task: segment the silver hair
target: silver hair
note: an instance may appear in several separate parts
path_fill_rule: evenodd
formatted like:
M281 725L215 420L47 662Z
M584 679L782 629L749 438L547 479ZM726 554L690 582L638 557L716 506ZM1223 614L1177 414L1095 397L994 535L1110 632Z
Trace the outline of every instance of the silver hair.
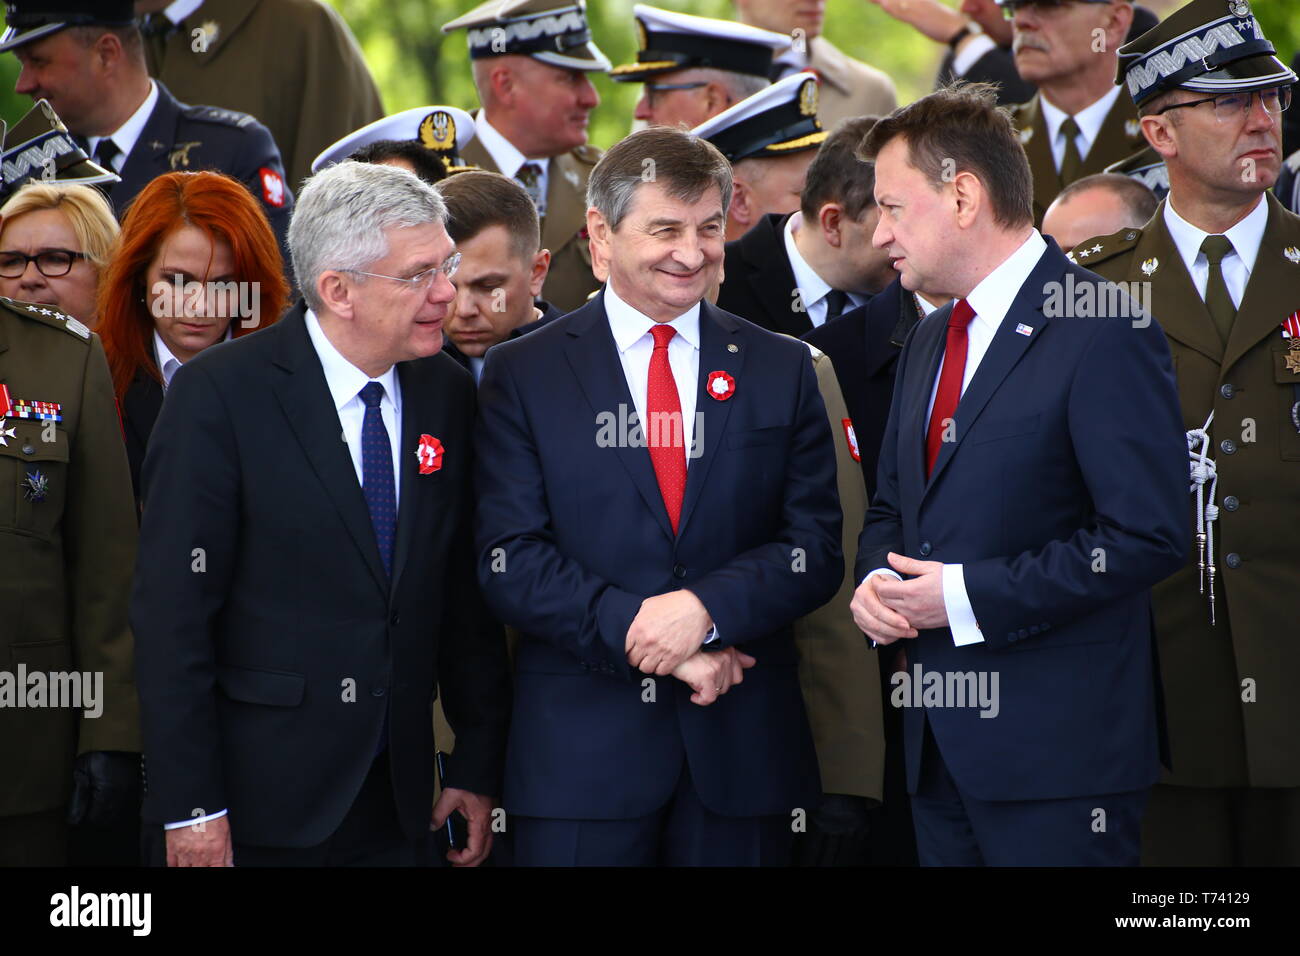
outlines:
M316 292L317 279L324 271L367 270L370 265L390 252L385 230L433 224L446 225L447 211L439 192L402 167L348 161L327 168L308 179L297 197L289 228L288 240L295 276L307 305L316 312L322 307Z
M732 99L732 105L765 89L771 85L771 81L764 77L727 70L712 68L702 68L700 72L706 80L716 81L724 87Z

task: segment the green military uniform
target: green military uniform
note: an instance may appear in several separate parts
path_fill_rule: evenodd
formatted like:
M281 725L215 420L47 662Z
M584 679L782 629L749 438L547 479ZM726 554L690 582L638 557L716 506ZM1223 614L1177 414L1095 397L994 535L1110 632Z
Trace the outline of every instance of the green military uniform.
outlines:
M541 247L550 250L552 258L541 296L564 312L572 311L585 303L589 295L600 287L592 272L590 251L586 228L586 187L591 171L602 154L596 147L585 144L569 152L549 160L545 213L541 220ZM461 151L465 163L495 172L500 171L478 139L473 139Z
M279 148L292 190L297 190L310 172L311 161L332 142L384 115L379 92L353 35L337 11L318 0L205 0L200 8L175 27L158 14L144 25L150 74L164 83L181 102L206 104L250 114L267 126Z
M96 751L140 752L138 712L127 610L136 545L136 520L127 460L106 360L98 336L56 310L0 298L0 429L0 617L4 622L0 644L0 669L14 681L21 665L27 674L76 671L102 673L102 714L93 718L74 707L18 707L0 691L0 864L62 865L62 817L71 795L74 757ZM35 416L60 415L60 422Z
M840 589L828 604L794 623L795 642L800 656L800 681L819 764L823 792L863 797L877 803L882 800L884 767L884 735L878 658L847 609L856 588L852 560L848 560ZM854 555L868 505L860 463L853 457L843 423L850 418L829 356L813 348L818 385L835 438L838 488L843 519L842 530L844 555Z
M1203 486L1203 504L1217 506L1212 543L1206 540L1207 590L1213 586L1213 624L1208 594L1201 594L1198 546L1185 569L1154 588L1153 597L1173 763L1153 792L1142 834L1144 862L1160 865L1300 864L1300 645L1293 608L1300 565L1300 371L1300 336L1284 338L1283 326L1300 306L1300 217L1290 214L1263 185L1259 187L1268 219L1243 295L1225 324L1226 342L1185 264L1166 222L1166 205L1180 206L1176 189L1146 226L1079 244L1072 255L1079 263L1112 281L1149 283L1150 310L1169 338L1185 425L1189 431L1203 428L1212 411L1207 444L1189 435L1189 446L1208 451L1218 486ZM1171 89L1185 89L1203 96L1288 86L1297 79L1274 55L1244 0L1195 0L1119 52L1130 91L1139 104ZM1221 187L1198 183L1186 169L1184 190L1218 193ZM1189 535L1203 505L1189 495ZM1259 209L1244 194L1242 215ZM1223 125L1223 136L1236 136L1240 126Z
M1103 172L1110 165L1123 160L1144 148L1146 143L1140 128L1137 111L1130 99L1121 93L1106 116L1095 140L1082 160L1077 176L1071 178L1069 182L1063 181L1054 161L1047 123L1041 106L1039 93L1026 103L1011 107L1011 114L1028 158L1033 180L1033 209L1035 225L1040 227L1047 209L1063 189L1076 179Z

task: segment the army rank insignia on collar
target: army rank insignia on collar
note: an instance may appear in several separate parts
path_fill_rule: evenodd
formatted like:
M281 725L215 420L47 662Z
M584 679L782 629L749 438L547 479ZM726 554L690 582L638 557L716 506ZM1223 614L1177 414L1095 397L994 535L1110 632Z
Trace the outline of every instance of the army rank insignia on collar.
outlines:
M1159 267L1159 259L1154 257L1146 260L1141 264L1141 270L1143 274L1149 277L1155 273Z
M1300 249L1294 246L1288 246L1283 253L1286 258L1293 264L1300 264Z

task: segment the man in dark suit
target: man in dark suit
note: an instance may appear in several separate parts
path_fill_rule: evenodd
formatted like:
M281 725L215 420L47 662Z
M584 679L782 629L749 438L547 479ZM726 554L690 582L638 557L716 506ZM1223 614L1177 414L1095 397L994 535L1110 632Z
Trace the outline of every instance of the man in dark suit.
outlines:
M834 445L806 345L769 334L701 300L718 278L731 176L726 159L706 140L660 126L636 132L612 148L592 172L588 220L597 260L609 263L609 281L592 303L489 354L480 387L477 543L480 581L497 617L521 631L505 795L518 863L529 865L761 865L787 862L794 829L820 798L818 769L801 696L791 622L828 602L842 579ZM655 161L657 179L641 180L644 159Z
M346 161L310 179L292 223L291 246L306 302L273 327L204 352L177 372L152 435L144 471L144 515L132 612L148 771L145 822L166 828L167 863L178 865L411 865L422 859L430 828L458 809L469 822L468 844L448 858L471 866L487 855L508 708L503 635L487 616L475 584L470 536L473 382L439 350L456 260L438 193L405 170ZM438 682L459 742L436 807L431 705Z
M99 165L120 175L121 181L104 187L119 218L141 189L156 176L171 171L216 170L240 181L260 200L276 233L284 244L293 200L279 152L267 128L250 115L209 106L192 106L177 101L162 83L150 78L131 0L26 0L9 4L6 19L9 27L0 43L0 50L12 50L23 66L14 90L38 100L45 97Z
M894 260L905 288L940 289L958 299L919 324L904 349L882 450L877 492L860 537L853 613L861 628L878 644L906 640L909 670L897 676L891 703L904 709L906 760L920 859L926 865L1136 865L1140 818L1160 765L1162 717L1151 620L1150 587L1179 567L1186 554L1186 450L1168 348L1160 328L1125 296L1106 309L1105 289L1064 302L1063 290L1100 284L1034 230L1029 164L990 86L934 92L876 125L861 152L876 163L876 198L883 212L875 240Z
M890 282L894 275L887 258L870 244L879 214L872 197L874 181L871 166L856 159L854 152L876 119L861 117L845 121L823 141L809 167L800 196L800 208L791 214L766 214L745 235L726 244L724 277L717 300L718 306L772 331L799 336L861 305Z

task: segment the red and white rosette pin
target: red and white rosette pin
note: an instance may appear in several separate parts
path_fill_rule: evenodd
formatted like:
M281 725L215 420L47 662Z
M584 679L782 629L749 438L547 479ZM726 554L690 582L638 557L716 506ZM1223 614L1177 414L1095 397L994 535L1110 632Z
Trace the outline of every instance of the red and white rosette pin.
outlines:
M443 465L444 449L439 439L427 434L421 434L415 454L419 462L419 475L427 475L439 471Z
M856 434L852 421L848 418L843 418L842 423L851 456L856 461L861 462L860 451Z
M710 373L707 379L706 388L707 394L712 398L718 401L724 401L732 397L736 387L734 378L724 371L719 370Z

